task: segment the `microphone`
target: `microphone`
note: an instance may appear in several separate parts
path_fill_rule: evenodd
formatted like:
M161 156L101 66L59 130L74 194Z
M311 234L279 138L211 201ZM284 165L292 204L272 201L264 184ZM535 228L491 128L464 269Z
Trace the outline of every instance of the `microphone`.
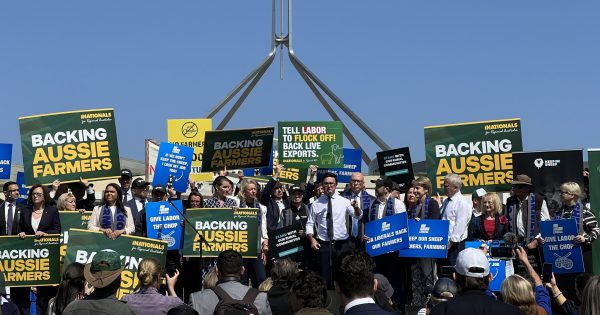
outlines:
M511 232L508 232L504 234L503 238L506 244L516 245L518 242L518 238L516 234Z

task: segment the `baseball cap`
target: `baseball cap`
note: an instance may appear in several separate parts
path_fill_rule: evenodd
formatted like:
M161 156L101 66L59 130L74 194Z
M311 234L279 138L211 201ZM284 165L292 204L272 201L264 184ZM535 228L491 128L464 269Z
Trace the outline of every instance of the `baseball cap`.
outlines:
M431 294L436 298L442 299L446 299L456 297L459 293L458 287L456 283L451 279L443 277L438 279L435 284Z
M132 183L132 188L141 188L150 185L150 183L145 181L141 178L136 178Z
M133 176L133 175L130 169L122 169L121 172L121 177L125 177L132 178Z
M84 277L89 284L96 288L103 288L114 282L120 275L124 268L122 266L119 253L113 250L106 249L96 253L93 258L91 263L85 265L84 270Z
M154 186L152 190L152 193L162 193L167 194L167 191L164 185L159 185L161 184Z
M372 183L375 183L376 188L383 186L388 188L391 190L393 187L394 182L388 177L381 177L376 180L371 180Z
M474 248L467 248L458 253L455 267L455 271L459 274L465 276L476 278L482 278L488 275L490 271L490 267L489 262L486 256L481 249ZM472 268L480 268L484 271L473 271Z
M289 193L290 195L295 192L299 191L300 192L304 192L304 189L302 187L296 185L292 186L289 190Z

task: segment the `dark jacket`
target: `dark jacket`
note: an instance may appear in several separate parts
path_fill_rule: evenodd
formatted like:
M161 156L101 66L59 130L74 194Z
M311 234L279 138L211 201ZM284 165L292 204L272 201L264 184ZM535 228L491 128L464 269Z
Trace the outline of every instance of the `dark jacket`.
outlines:
M140 214L139 214L142 210L143 209L138 209L137 203L134 196L134 199L128 200L127 204L125 205L128 206L131 210L131 211L134 221L135 226L137 227L140 222Z
M290 315L294 314L291 304L290 299L290 291L288 288L284 288L276 286L273 286L267 293L267 297L271 310L273 314Z
M38 232L39 231L49 234L60 234L61 230L60 217L57 208L53 206L46 206L43 211L38 228ZM33 205L29 205L20 211L19 220L18 233L23 232L28 235L34 235L35 233L31 222L33 210Z
M365 304L360 304L352 307L345 312L344 315L354 314L367 315L394 315L394 314L383 310L381 307L374 303L369 303Z
M271 179L262 191L260 199L260 203L267 207L267 212L266 216L267 222L267 229L271 231L277 229L279 220L279 208L276 201L271 197L271 193L277 181L273 179ZM290 204L287 197L285 191L282 200L286 209L290 209Z
M492 238L489 238L487 233L485 231L484 224L485 220L484 215L477 217L472 218L469 224L468 231L468 241L479 240L499 240L503 239L504 234L508 232L508 227L507 218L496 213L494 223L495 221L495 229ZM501 218L502 216L502 221L506 221L503 225L501 222Z
M12 235L18 234L17 233L19 223L18 218L19 216L19 212L22 211L25 206L20 204L15 203L15 209L13 209L13 214ZM6 230L6 220L4 208L5 206L5 201L4 201L0 203L0 235L7 235Z
M487 295L484 291L480 291L470 290L472 291L467 291L456 297L435 306L429 315L462 315L469 314L475 315L479 314L492 315L512 315L523 314L517 307L496 300Z

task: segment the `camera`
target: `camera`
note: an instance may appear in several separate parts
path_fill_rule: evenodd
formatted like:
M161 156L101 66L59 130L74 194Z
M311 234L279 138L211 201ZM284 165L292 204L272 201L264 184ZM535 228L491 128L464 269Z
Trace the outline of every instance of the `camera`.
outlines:
M490 251L490 255L492 258L505 259L511 259L515 258L514 251L517 247L517 244L513 243L509 243L503 240L498 241L492 241L489 246Z

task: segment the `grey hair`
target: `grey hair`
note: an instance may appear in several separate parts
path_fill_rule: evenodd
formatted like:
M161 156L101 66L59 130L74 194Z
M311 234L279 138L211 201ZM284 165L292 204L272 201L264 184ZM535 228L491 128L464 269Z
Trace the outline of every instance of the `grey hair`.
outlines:
M459 188L460 190L462 186L462 182L459 175L451 173L445 176L444 181L446 181L455 187Z

